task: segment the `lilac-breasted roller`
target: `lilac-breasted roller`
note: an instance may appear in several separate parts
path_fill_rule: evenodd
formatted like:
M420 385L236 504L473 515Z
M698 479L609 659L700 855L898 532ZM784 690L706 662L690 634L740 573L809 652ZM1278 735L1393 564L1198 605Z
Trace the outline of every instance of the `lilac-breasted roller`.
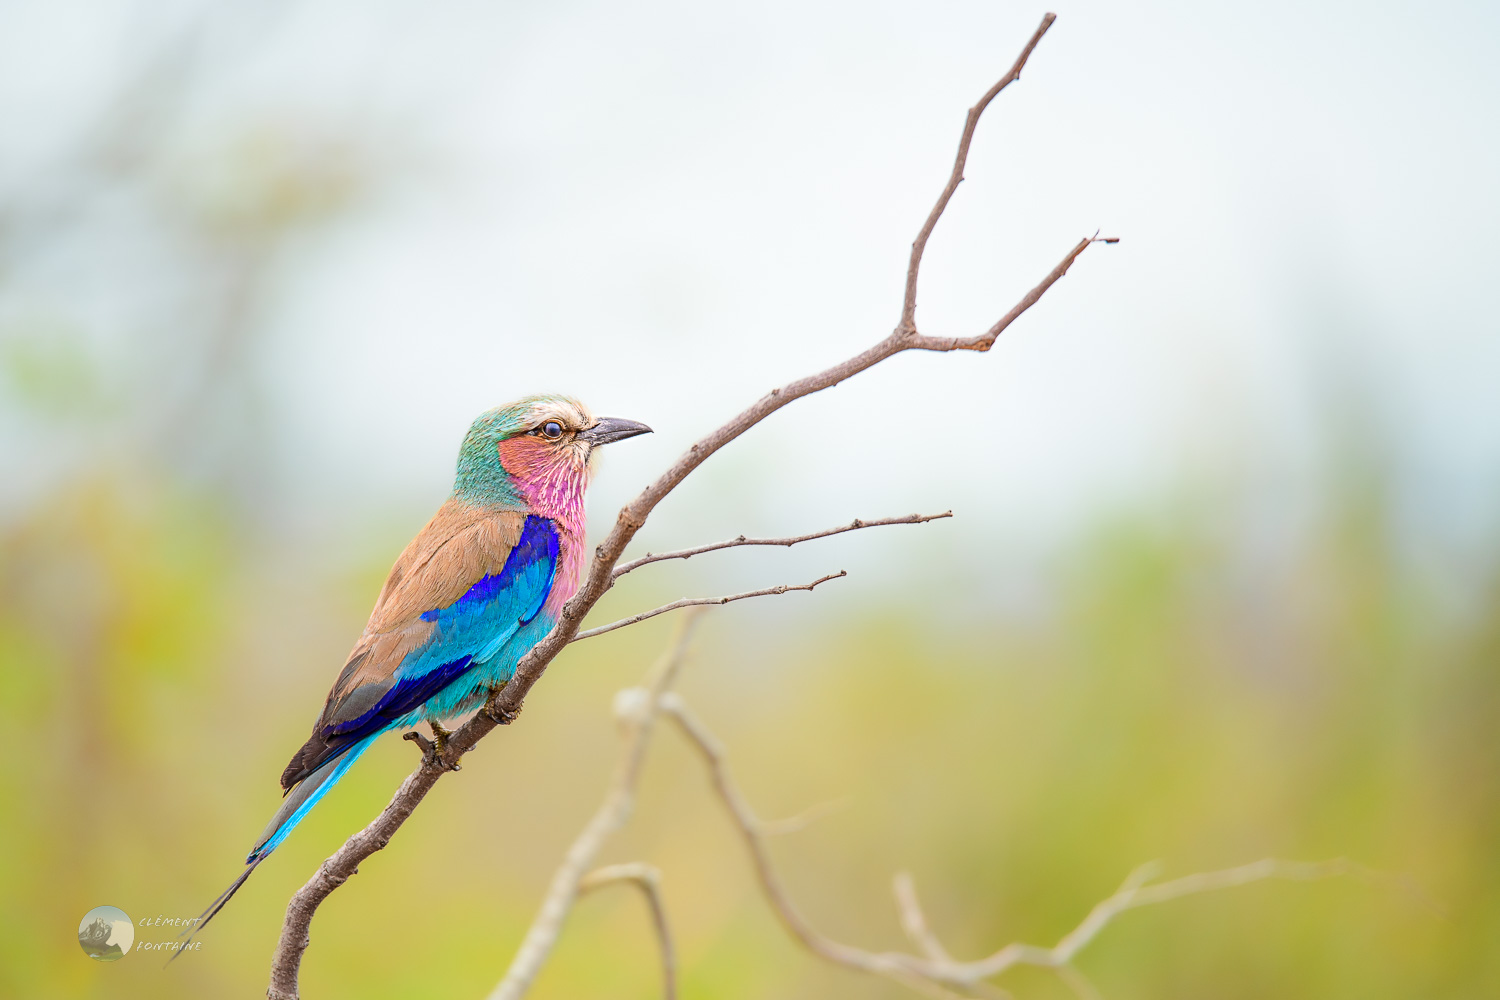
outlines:
M477 708L492 690L510 679L520 658L548 633L579 584L585 558L584 496L597 447L651 431L646 425L629 420L595 417L578 401L559 395L538 395L493 409L476 419L462 442L451 496L398 558L378 597L369 620L333 686L307 741L293 756L280 778L286 797L248 854L245 870L205 912L200 930L382 733L428 720L440 742L446 734L436 721Z

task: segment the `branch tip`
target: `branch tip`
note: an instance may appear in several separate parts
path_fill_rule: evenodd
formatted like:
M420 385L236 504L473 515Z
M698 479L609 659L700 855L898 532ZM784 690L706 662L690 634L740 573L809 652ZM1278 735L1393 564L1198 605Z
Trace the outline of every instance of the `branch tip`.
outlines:
M685 598L600 626L577 633L570 641L580 641L636 624L665 613L684 608L703 606L719 606L751 598L766 596L778 596L794 591L811 591L821 584L846 576L847 572L842 570L837 573L823 576L807 584L797 585L782 584L763 589L718 597Z
M952 510L932 515L915 514L869 520L857 518L848 524L801 535L775 538L751 538L742 533L731 539L690 548L659 553L648 552L641 557L618 566L612 570L611 580L618 580L621 576L650 564L677 559L685 560L704 553L743 546L772 546L789 547L804 542L871 527L923 523L952 516Z

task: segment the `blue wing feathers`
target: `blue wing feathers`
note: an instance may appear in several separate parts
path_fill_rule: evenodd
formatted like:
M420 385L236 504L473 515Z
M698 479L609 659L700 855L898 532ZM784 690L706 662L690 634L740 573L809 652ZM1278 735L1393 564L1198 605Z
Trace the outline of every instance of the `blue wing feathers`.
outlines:
M355 739L367 734L384 730L404 716L415 710L468 669L474 657L468 654L419 676L403 678L387 691L375 705L357 718L325 727L325 736L337 735Z
M369 709L356 718L325 727L325 734L351 741L393 726L477 665L490 659L521 625L535 618L547 598L558 559L558 538L551 521L531 514L500 573L483 577L450 605L422 613L421 619L438 624L429 642L409 655L396 672L397 682Z
M526 601L525 610L514 616L519 623L530 621L540 610L551 586L536 587L540 577L549 582L558 559L559 540L552 523L544 518L530 514L525 520L521 534L500 573L482 577L450 606L427 610L420 615L422 620L443 622L478 612L486 617L505 618L504 611L512 610L516 596ZM510 601L501 601L504 610L490 607L505 595L513 595Z

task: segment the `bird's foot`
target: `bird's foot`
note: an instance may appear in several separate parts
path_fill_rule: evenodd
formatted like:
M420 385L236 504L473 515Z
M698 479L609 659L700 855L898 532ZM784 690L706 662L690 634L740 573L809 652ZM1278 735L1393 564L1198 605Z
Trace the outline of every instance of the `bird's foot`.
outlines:
M503 686L496 686L489 689L489 696L485 703L483 711L490 719L500 725L508 725L514 722L520 712L520 708L509 710L503 708L497 703L496 698Z
M456 762L449 763L443 757L443 747L429 740L419 732L413 731L403 735L404 740L415 742L422 751L424 765L444 770L457 771L461 769L460 765ZM445 732L443 736L444 742L449 734Z
M440 755L445 751L448 739L452 735L452 731L446 729L441 726L437 720L429 718L428 723L433 734L433 741L435 745L437 753Z

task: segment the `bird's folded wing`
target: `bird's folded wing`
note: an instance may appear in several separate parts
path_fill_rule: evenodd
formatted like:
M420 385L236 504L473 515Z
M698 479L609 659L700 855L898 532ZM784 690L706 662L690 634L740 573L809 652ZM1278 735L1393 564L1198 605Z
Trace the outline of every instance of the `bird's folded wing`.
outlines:
M281 779L286 790L362 738L388 727L497 652L518 628L538 614L551 588L558 559L558 536L551 520L517 512L482 512L450 500L407 548L391 572L365 630L329 694L328 700L307 744L293 757Z

